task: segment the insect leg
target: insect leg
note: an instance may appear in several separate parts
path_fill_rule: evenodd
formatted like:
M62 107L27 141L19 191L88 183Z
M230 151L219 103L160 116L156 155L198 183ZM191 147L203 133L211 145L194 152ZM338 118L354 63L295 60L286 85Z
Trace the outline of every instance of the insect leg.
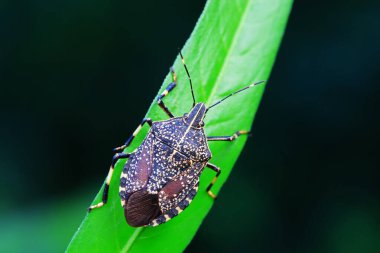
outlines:
M167 88L165 89L163 93L158 96L157 101L158 104L170 118L173 118L174 116L165 105L163 101L162 100L169 92L175 88L177 81L177 77L175 72L173 68L171 66L170 70L172 75L173 82L169 84Z
M152 126L152 120L149 118L144 118L140 124L133 133L127 140L124 145L121 146L113 149L113 150L115 153L119 153L123 151L126 147L128 147L134 138L138 133L146 122L147 124L148 122L149 126Z
M246 134L250 134L250 131L241 130L236 132L231 136L211 136L207 137L207 140L210 141L232 141L239 137L241 135Z
M216 181L218 177L221 173L221 169L215 165L211 164L212 163L207 163L206 167L207 167L215 171L216 173L215 177L214 178L207 188L206 190L208 194L209 195L214 199L218 198L217 197L216 195L211 192L211 189L214 184Z
M90 206L88 209L89 212L96 208L98 208L106 204L108 199L108 195L110 182L114 171L114 167L116 163L119 159L127 158L131 155L130 154L124 153L118 153L113 156L109 172L107 176L106 182L104 187L102 197L102 201L99 203L95 205Z

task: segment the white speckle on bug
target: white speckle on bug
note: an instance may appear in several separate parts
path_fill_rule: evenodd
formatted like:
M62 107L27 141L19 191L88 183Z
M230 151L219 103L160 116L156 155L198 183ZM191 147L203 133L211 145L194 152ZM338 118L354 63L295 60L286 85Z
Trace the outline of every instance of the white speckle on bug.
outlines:
M125 193L126 200L122 199L122 205L124 206L128 200L128 196L137 191L145 189L151 194L158 194L159 205L163 215L157 223L159 217L150 223L151 227L162 223L162 219L169 220L170 216L165 213L171 210L176 210L177 214L184 210L177 206L185 199L188 203L180 204L185 207L191 202L198 188L198 183L200 174L211 157L211 153L209 149L203 128L188 127L190 126L180 117L162 121L154 122L150 130L142 143L131 156L125 165L121 178L125 178L125 186L119 188L120 193ZM173 182L178 180L180 184L179 191L168 195L162 190L168 182ZM191 198L186 197L192 190L195 191Z

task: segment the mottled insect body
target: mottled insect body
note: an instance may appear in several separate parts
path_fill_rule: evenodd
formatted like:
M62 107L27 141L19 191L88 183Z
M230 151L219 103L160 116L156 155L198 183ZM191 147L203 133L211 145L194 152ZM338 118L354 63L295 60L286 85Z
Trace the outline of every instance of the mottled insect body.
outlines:
M216 172L216 176L207 188L207 192L211 197L216 198L211 189L221 171L218 167L208 162L213 157L206 141L232 141L242 134L248 134L248 131L237 131L233 136L216 136L206 137L204 130L204 124L203 120L208 110L232 95L254 86L259 83L250 85L231 94L207 108L204 103L195 103L194 95L190 76L181 54L180 54L187 74L189 78L193 101L193 107L188 114L178 117L174 117L162 100L176 85L176 74L172 68L173 81L157 99L158 104L171 119L167 120L154 122L150 119L144 119L136 130L123 146L114 149L116 154L113 158L104 189L102 202L90 207L89 211L102 206L107 202L109 186L116 161L123 158L129 158L124 166L120 181L119 194L127 223L133 227L148 226L156 226L167 221L181 213L191 202L198 191L199 179L201 173L206 166ZM132 153L122 153L129 145L145 123L148 123L151 128L140 146Z
M153 122L150 130L142 143L136 151L130 157L123 170L119 191L123 206L126 210L125 215L128 223L133 226L142 226L148 224L154 226L162 223L175 216L189 205L196 193L199 180L199 175L211 157L211 152L208 147L205 134L203 128L199 126L199 122L196 115L203 116L205 109L205 105L199 102L187 116L174 118L163 121ZM141 215L141 210L144 205L140 203L148 203L144 208L144 215Z

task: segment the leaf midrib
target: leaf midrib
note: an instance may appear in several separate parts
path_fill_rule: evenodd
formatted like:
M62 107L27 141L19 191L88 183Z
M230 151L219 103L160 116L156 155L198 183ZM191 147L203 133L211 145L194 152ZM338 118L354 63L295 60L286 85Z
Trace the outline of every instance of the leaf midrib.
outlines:
M119 252L123 253L127 253L130 248L132 247L133 243L137 238L144 228L145 227L139 227L141 228L137 228L133 233L129 239L126 243L122 250Z
M209 105L213 97L217 90L218 85L217 85L220 81L223 75L227 60L230 56L232 51L234 51L232 49L236 43L236 39L238 34L241 29L243 23L242 20L244 20L247 14L248 7L249 7L252 1L253 0L248 0L246 5L241 16L240 22L239 23L236 29L236 31L233 35L233 37L227 52L224 58L224 60L215 80L215 85L212 86L212 89L207 99L207 105Z

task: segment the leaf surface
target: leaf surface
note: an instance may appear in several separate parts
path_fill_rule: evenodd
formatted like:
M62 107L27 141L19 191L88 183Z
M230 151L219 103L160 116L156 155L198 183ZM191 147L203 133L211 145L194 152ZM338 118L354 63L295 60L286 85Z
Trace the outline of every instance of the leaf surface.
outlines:
M268 79L286 24L292 4L292 0L243 0L231 1L209 0L192 34L182 51L192 78L197 102L203 102L208 106L236 90L257 81ZM118 193L119 178L125 159L117 163L110 187L109 200L106 206L87 214L67 249L68 252L182 252L194 236L202 221L212 207L213 201L206 193L206 188L214 176L214 172L207 169L202 173L199 190L194 200L186 210L170 221L157 227L133 228L126 225ZM249 130L258 107L265 85L259 85L230 98L209 111L205 120L205 130L207 135L231 135L238 130ZM219 166L223 170L213 189L217 194L228 176L246 141L246 135L233 142L209 142L213 157L210 162ZM192 100L187 77L178 55L173 65L178 75L178 83L176 88L163 99L174 115L179 116L191 110ZM146 115L155 121L168 118L154 101ZM140 144L148 131L148 127L144 127L126 152L131 152ZM158 94L160 94L172 80L168 74ZM94 203L101 201L101 190L96 197Z

